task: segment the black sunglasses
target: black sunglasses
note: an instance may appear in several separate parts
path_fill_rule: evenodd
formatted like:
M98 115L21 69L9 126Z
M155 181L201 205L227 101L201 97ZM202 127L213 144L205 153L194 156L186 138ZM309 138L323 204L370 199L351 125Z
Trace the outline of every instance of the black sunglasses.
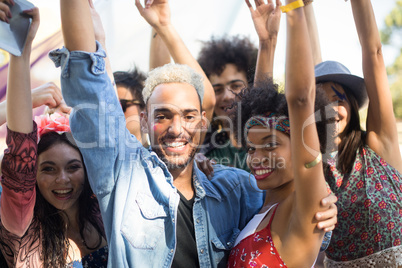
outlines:
M140 100L134 100L120 99L120 102L123 112L126 112L126 109L131 106L136 105L140 106L140 108L143 108L143 105Z

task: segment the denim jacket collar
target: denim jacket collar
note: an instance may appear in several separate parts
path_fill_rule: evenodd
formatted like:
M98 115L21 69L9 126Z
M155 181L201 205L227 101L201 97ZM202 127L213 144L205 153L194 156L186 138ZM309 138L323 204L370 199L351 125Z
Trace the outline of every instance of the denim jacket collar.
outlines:
M202 171L198 169L198 168L195 161L194 162L194 167L193 174L195 174L195 176L193 176L193 181L196 192L196 194L197 198L201 199L205 197L206 196L211 197L215 199L220 202L221 198L215 188L210 181Z

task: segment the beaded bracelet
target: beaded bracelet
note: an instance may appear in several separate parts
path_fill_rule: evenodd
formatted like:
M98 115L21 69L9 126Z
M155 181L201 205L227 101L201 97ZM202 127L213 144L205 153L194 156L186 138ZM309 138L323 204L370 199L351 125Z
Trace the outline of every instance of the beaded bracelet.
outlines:
M285 6L281 6L280 8L282 12L282 13L286 13L290 11L304 6L303 0L298 0L296 1L295 1Z

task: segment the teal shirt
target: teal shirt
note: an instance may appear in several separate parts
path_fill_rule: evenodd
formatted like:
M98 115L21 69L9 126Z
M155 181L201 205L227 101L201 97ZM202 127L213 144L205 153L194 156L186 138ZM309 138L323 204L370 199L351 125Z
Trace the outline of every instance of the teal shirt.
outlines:
M205 154L205 156L212 160L215 160L217 164L219 164L227 166L234 167L245 170L245 171L250 172L246 162L247 154L246 150L243 148L239 148L235 147L230 143L225 144L227 145L223 145L215 148Z

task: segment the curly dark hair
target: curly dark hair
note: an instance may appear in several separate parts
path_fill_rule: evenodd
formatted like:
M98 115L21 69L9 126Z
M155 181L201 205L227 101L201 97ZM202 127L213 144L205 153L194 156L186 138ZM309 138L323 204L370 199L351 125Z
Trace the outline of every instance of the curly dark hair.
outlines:
M35 237L42 237L42 258L44 262L44 267L65 267L66 263L66 257L68 252L69 242L67 235L67 229L71 222L64 220L67 218L64 212L57 209L45 199L36 185L36 201L34 210L35 232ZM86 245L88 249L96 249L101 245L102 239L105 235L102 222L100 220L100 211L98 202L91 188L85 170L85 178L83 190L78 200L79 204L78 220L81 237L84 237L83 232L87 223L90 223L97 230L99 237L98 243L92 247ZM38 156L52 147L58 144L66 144L79 151L78 147L74 144L70 133L59 134L55 132L50 132L41 136L38 146Z
M128 89L134 97L140 100L141 104L140 105L142 110L145 106L145 104L143 100L142 91L144 87L144 83L146 79L146 75L137 68L135 66L133 69L127 72L125 71L117 71L113 73L116 85L124 87Z
M253 45L249 39L245 37L235 36L231 37L225 36L221 38L212 37L210 41L204 42L198 57L198 61L208 78L212 74L220 75L224 70L225 64L233 64L237 67L238 71L242 71L246 73L249 85L253 83L256 63L257 59L258 49Z
M235 103L235 110L232 115L234 122L236 138L241 141L243 147L246 148L246 138L243 131L246 123L252 116L263 115L269 112L273 112L280 116L289 116L287 103L285 94L279 92L279 86L272 81L272 79L266 79L266 80L251 88L246 88L239 94L240 102ZM320 112L315 114L317 119L317 114L325 120L317 120L316 125L322 154L324 154L328 151L327 144L328 133L332 135L334 133L334 129L327 126L331 126L328 122L333 122L333 119L327 119L325 108L328 103L328 99L325 93L321 90L317 90L315 102L315 110Z

